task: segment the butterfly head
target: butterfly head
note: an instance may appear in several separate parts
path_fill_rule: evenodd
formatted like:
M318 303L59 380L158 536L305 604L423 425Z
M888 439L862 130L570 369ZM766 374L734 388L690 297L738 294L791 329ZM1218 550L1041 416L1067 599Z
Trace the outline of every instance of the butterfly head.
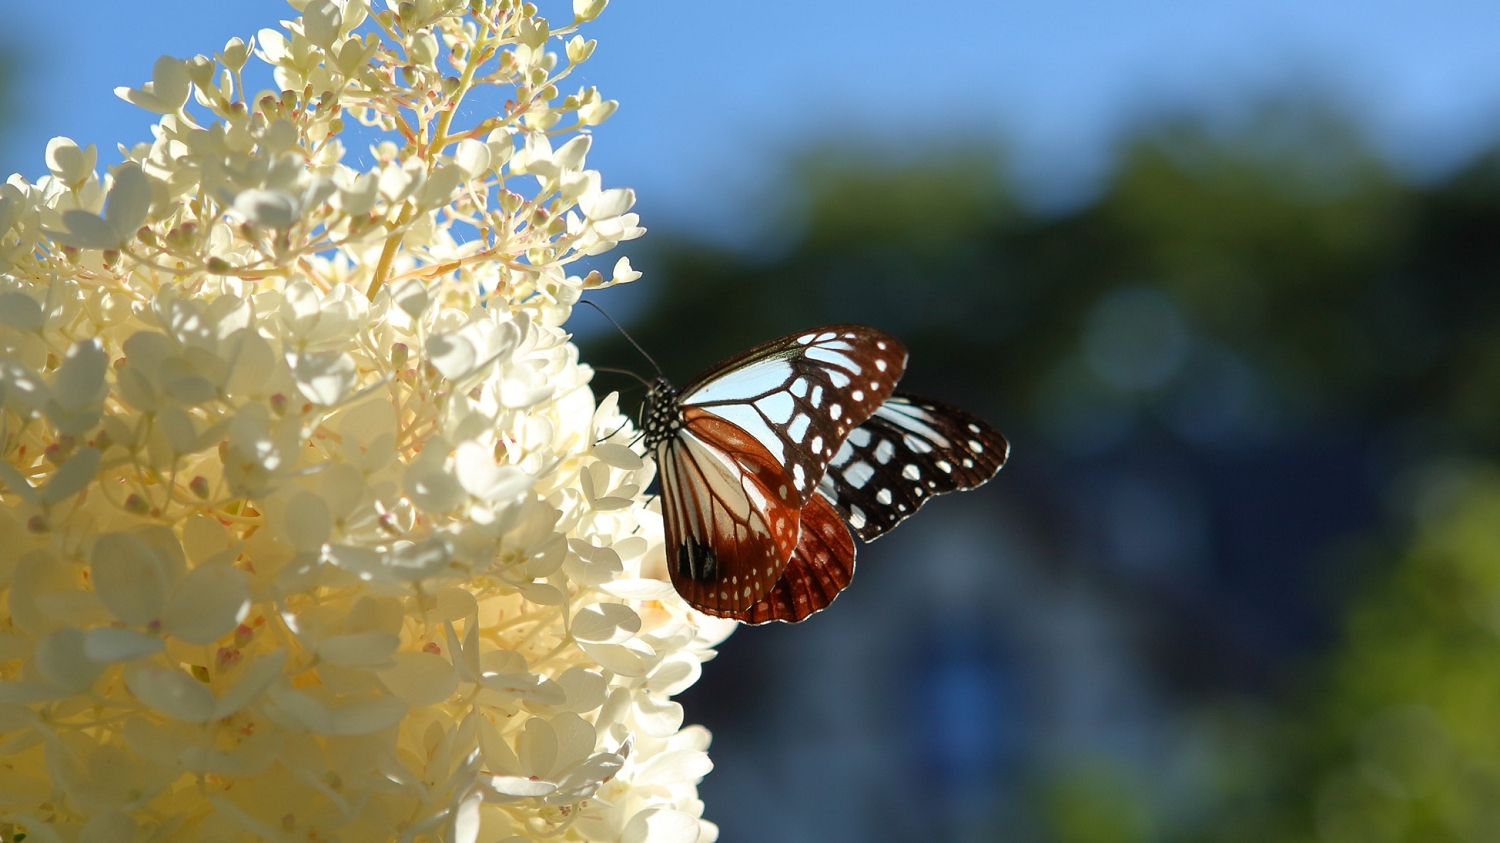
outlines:
M664 378L658 377L651 384L642 421L647 451L654 450L656 446L669 439L677 433L682 423L682 411L678 401L678 390Z

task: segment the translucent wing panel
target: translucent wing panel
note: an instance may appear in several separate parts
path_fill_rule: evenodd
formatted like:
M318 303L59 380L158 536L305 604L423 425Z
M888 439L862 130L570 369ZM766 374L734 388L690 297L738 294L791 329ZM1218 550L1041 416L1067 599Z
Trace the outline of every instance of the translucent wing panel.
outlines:
M854 572L855 550L851 535L830 503L816 494L801 512L801 532L796 549L773 588L760 600L747 610L722 614L750 624L762 624L774 621L798 622L827 607L849 583Z
M730 423L704 411L688 409L680 433L659 446L657 456L660 472L669 570L676 590L700 611L717 614L745 610L763 597L775 584L798 542L800 504L782 467L754 437Z
M758 440L765 450L785 466L800 504L807 502L845 436L881 406L904 371L906 349L890 335L863 325L835 325L779 338L717 365L684 389L679 402L685 407L709 410Z
M935 401L906 394L893 395L844 440L820 482L818 489L863 541L871 541L894 527L935 495L975 488L994 476L1007 460L1010 445L1000 433L970 413Z

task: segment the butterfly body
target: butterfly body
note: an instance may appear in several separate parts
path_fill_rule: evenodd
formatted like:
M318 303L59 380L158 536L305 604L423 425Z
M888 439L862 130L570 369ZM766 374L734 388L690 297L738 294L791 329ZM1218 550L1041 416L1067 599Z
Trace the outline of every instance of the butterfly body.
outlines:
M658 464L669 571L679 593L700 612L752 622L799 621L827 606L852 577L855 554L850 528L867 541L885 532L935 494L978 485L997 472L1009 449L1002 436L972 416L947 406L892 393L905 367L906 351L894 337L862 325L833 325L776 339L720 363L679 391L664 379L653 382L642 422L645 445Z

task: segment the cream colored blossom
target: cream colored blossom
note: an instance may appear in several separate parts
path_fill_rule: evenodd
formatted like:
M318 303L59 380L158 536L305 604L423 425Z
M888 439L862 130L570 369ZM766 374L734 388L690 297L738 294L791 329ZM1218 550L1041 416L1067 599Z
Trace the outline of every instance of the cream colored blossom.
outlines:
M580 840L691 843L716 839L696 795L709 741L674 701L733 625L693 613L661 578L661 521L641 496L655 469L628 446L633 433L611 395L598 402L564 325L582 290L639 278L624 257L605 275L571 268L642 234L631 193L586 168L590 129L616 108L592 87L567 88L568 77L595 49L576 29L603 11L605 0L575 0L572 20L549 21L516 0L413 0L373 9L363 0L297 0L300 17L203 57L158 59L148 80L117 93L160 117L152 138L100 175L95 151L59 137L46 148L47 177L0 187L0 637L0 830L38 841L479 841ZM504 110L460 125L464 97L486 85L503 89ZM242 71L253 56L272 65L277 90L246 92Z

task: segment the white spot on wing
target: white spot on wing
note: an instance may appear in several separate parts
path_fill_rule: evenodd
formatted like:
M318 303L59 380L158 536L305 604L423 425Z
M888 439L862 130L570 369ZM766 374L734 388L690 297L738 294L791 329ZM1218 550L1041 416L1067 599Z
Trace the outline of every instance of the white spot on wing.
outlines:
M866 522L866 514L857 506L850 506L850 513L848 519L849 524L856 529L862 528Z
M907 434L903 436L903 444L910 450L916 453L923 454L928 453L933 450L931 445L926 441L912 434Z
M855 489L862 489L869 479L873 476L874 470L868 463L861 461L851 465L842 472L843 479L847 484Z
M832 459L830 464L835 467L843 464L853 455L854 451L853 447L846 441L840 445L836 454Z
M881 489L876 496L876 500L883 505L888 505L892 503L893 497L891 491L888 489Z
M805 488L805 476L802 464L798 463L793 465L793 469L794 483L797 489L801 490Z
M851 380L847 375L840 371L836 370L829 370L827 374L832 384L837 388L841 389L849 385Z
M863 448L867 446L871 439L871 432L865 428L857 428L849 433L848 440L855 447Z
M804 351L804 357L829 365L851 366L848 355L837 351L831 350L821 346L814 346Z
M815 453L821 451L823 447L823 437L820 435L815 435L810 445L810 450Z
M804 438L810 423L809 417L800 413L793 417L786 430L787 435L792 441L800 443Z
M773 424L784 424L790 419L795 407L795 403L791 395L781 392L776 392L756 402L756 405Z
M907 479L912 480L916 480L920 479L920 471L917 465L913 464L907 464L902 471L902 476Z
M895 452L895 446L888 440L882 440L877 446L874 453L876 460L882 465L888 463Z

